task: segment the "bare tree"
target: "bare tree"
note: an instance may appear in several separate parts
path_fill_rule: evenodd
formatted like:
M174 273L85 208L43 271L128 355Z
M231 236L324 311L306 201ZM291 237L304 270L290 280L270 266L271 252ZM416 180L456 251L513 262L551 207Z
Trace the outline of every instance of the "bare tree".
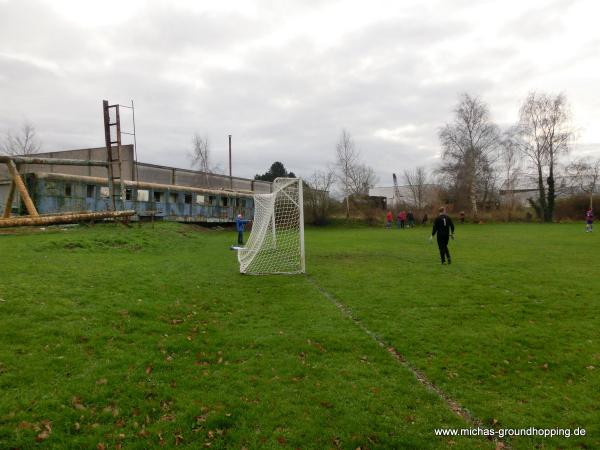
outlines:
M210 186L209 179L209 174L214 173L214 169L211 163L211 156L210 143L207 135L202 136L198 133L195 133L192 140L193 147L191 156L192 162L192 166L196 168L203 173L205 180L205 184L208 188Z
M405 181L408 186L412 196L415 207L419 210L423 209L424 203L426 186L428 177L425 167L418 167L412 171L408 169L404 171L404 177Z
M306 180L308 188L305 193L305 202L310 216L313 223L317 225L321 225L326 223L332 206L332 200L329 193L336 179L335 169L329 168L324 171L318 170L314 172Z
M566 171L576 182L580 190L590 195L590 208L593 208L593 196L600 186L600 158L593 160L590 158L582 158L572 162L567 166Z
M458 105L454 111L455 115L454 121L442 128L439 132L439 137L443 150L442 156L444 161L439 171L449 184L454 193L456 203L460 206L469 204L474 215L478 214L478 199L485 201L490 190L491 182L494 178L493 169L493 164L499 140L499 131L497 126L491 122L487 105L477 98L467 94L463 94Z
M513 127L503 132L500 142L500 162L504 178L503 186L509 200L508 202L509 220L515 207L515 194L516 184L521 173L521 154L520 150L521 144L519 138L518 129Z
M522 141L522 151L529 159L538 175L538 197L537 202L530 200L541 218L546 222L552 222L556 196L555 175L560 156L568 152L570 143L574 134L569 124L570 114L568 107L566 96L561 93L555 96L531 92L526 98L520 110L519 128Z
M358 163L351 167L350 166L349 181L349 191L351 195L359 195L364 196L368 195L370 189L374 186L377 181L377 177L373 169L365 164Z
M350 214L350 205L349 198L352 193L351 186L351 182L352 174L359 161L359 157L360 155L349 132L345 129L343 129L336 147L336 161L338 180L342 186L346 201L346 217L349 218Z
M39 153L41 147L41 143L36 134L35 128L33 124L27 121L26 120L21 127L18 133L15 134L10 131L7 132L5 137L0 146L0 152L10 156L23 155L30 155Z

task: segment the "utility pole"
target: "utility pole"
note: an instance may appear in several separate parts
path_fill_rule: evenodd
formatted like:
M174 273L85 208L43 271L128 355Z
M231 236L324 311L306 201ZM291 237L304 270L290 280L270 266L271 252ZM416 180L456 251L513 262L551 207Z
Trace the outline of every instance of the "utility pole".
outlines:
M232 173L232 134L228 135L229 141L229 172L230 184L230 188L233 188Z

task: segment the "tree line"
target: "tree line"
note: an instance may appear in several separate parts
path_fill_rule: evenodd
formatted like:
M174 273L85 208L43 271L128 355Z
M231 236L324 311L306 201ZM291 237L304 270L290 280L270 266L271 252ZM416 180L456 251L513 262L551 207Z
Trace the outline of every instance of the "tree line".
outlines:
M466 94L462 95L454 111L453 120L440 129L438 135L442 150L442 164L435 172L447 193L447 200L458 208L470 211L473 216L477 217L480 207L488 205L492 201L496 201L499 184L503 187L509 198L509 207L514 208L514 195L519 179L523 177L533 177L537 190L537 195L529 197L528 202L540 220L547 222L553 221L557 197L564 186L556 185L559 177L568 177L570 185L578 184L581 191L593 194L597 186L600 169L600 159L582 158L560 165L574 144L575 130L571 122L572 116L566 96L562 94L553 95L531 91L520 106L518 122L506 128L502 129L492 121L488 105L479 98Z
M589 194L590 204L600 182L600 158L582 158L564 161L574 143L576 131L572 124L572 116L566 95L530 92L521 104L517 123L502 128L492 120L489 107L481 98L466 93L461 95L452 115L452 119L438 130L438 137L441 148L441 165L428 171L424 166L403 170L403 184L409 189L413 206L418 210L427 209L426 193L428 184L436 184L444 195L438 200L470 213L476 219L482 208L487 209L499 203L499 190L504 190L508 212L515 210L515 192L520 188L519 181L525 178L535 180L536 193L527 200L539 219L548 222L553 221L557 197L565 187L557 184L557 180L567 178L570 185L578 185L579 191ZM324 165L305 178L307 204L317 222L325 222L335 198L342 199L346 217L350 217L353 199L366 198L378 180L374 170L365 161L350 132L343 128L335 145L332 163ZM11 155L28 155L40 152L41 143L32 124L26 121L17 132L7 132L0 142L0 153ZM213 163L209 137L195 133L192 140L191 166L204 173L206 186L210 186L209 173L225 173L221 166ZM266 172L255 176L256 180L272 181L278 177L296 177L279 161L275 161ZM339 194L331 196L332 190Z

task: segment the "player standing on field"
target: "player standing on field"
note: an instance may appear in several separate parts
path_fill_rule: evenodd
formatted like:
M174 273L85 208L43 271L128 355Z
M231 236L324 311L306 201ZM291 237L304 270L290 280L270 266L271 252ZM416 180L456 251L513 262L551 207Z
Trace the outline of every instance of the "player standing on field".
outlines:
M243 245L243 235L246 222L247 223L251 221L243 219L242 214L238 214L236 220L236 229L238 233L238 245Z
M586 212L586 232L592 232L593 222L593 212L592 208L588 208L590 209Z
M450 236L454 239L454 225L452 221L445 211L445 207L439 207L439 216L434 220L432 232L430 239L431 242L433 236L437 234L437 240L442 264L445 264L447 258L448 264L451 264L451 257L448 248L448 244Z

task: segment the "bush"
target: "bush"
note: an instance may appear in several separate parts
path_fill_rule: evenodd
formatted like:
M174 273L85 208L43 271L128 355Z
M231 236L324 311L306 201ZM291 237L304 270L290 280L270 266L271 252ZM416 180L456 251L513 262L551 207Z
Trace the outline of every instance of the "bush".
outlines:
M580 221L585 219L585 213L589 207L589 195L577 195L566 198L560 198L556 200L555 207L555 220L559 222L563 222L571 220ZM594 204L599 205L600 203L600 196L593 196Z

